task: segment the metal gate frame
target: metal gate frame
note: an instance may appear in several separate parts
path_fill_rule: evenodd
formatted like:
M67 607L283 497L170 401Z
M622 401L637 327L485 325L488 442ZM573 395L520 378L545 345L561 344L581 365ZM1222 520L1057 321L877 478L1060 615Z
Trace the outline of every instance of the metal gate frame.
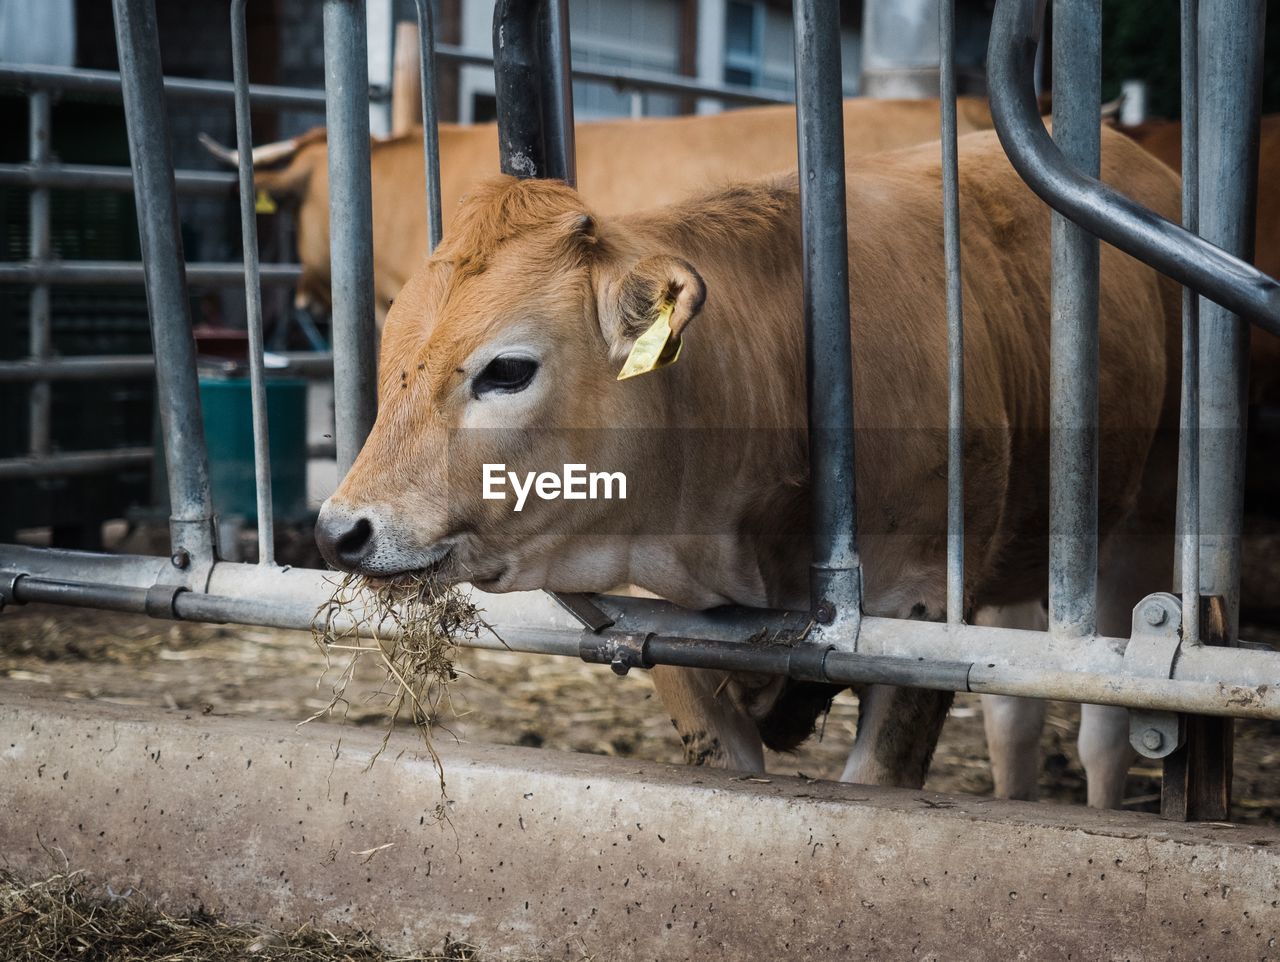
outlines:
M1248 0L1221 0L1197 41L1195 0L1184 0L1184 77L1200 80L1188 127L1189 195L1200 185L1198 238L1194 203L1187 204L1190 231L1171 225L1096 181L1099 0L1054 0L1059 39L1056 144L1045 131L1035 105L1032 75L1041 4L1034 0L998 0L989 55L992 108L1000 138L1019 173L1054 207L1053 427L1051 513L1052 539L1049 634L962 624L962 337L952 1L943 0L943 147L950 373L948 621L936 623L863 616L853 493L853 433L838 10L835 0L794 0L813 520L810 612L727 608L695 613L658 601L602 596L556 597L582 625L575 628L534 593L485 600L509 649L574 656L624 671L658 664L766 672L837 684L881 683L1127 706L1144 730L1172 737L1134 744L1147 757L1167 757L1182 740L1183 727L1170 712L1280 720L1280 654L1248 647L1208 648L1200 638L1198 592L1150 595L1136 608L1131 639L1098 636L1095 624L1096 564L1097 238L1131 253L1211 300L1188 299L1180 503L1193 522L1182 542L1185 582L1227 599L1231 637L1238 584L1245 322L1231 311L1280 334L1280 286L1228 251L1247 254L1253 186L1247 149L1256 143L1261 34ZM153 336L171 499L172 557L108 556L0 545L0 603L49 602L139 612L161 617L307 629L332 591L324 572L256 565L217 559L167 132L153 0L113 0ZM349 467L373 421L375 407L364 0L324 0L326 82L329 117L337 449L340 467ZM573 177L567 0L499 0L494 27L502 168L519 175ZM250 311L260 544L272 544L257 286L242 0L233 5L238 147ZM763 648L744 643L761 629L803 628L814 629L795 646ZM418 0L427 57L432 34L428 6ZM1198 425L1230 433L1202 446ZM438 199L429 199L433 241L438 238ZM1201 538L1199 522L1211 519L1221 537ZM428 137L427 165L439 161Z

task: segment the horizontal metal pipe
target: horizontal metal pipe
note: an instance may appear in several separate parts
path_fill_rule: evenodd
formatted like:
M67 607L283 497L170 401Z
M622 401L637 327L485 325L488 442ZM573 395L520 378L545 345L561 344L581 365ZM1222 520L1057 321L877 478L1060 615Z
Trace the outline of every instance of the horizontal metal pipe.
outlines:
M153 355L108 355L110 356L56 358L42 361L26 360L0 362L0 383L27 383L44 380L55 382L141 379L150 377L154 373L155 361ZM285 360L284 367L271 367L270 372L275 375L293 375L319 379L329 378L332 372L332 354L325 352L274 352L271 357ZM221 373L230 373L241 365L231 361L215 362L202 359L200 363L201 370L213 369Z
M620 90L637 90L676 94L688 94L704 96L730 103L746 105L792 104L794 99L785 94L724 84L714 84L657 72L613 67L579 65L572 68L572 78L608 85ZM487 54L468 50L455 45L439 44L435 48L436 57L444 61L492 68L493 58Z
M807 625L808 614L744 609L691 612L654 600L605 596L592 598L616 623L596 636L585 632L543 594L477 595L473 596L501 636L480 639L478 647L580 656L580 642L599 647L643 643L648 663L758 671L784 670L793 677L846 684L886 683L1209 714L1280 719L1280 653L1253 649L1183 648L1171 679L1126 677L1121 670L1127 640L1095 636L1056 643L1047 633L865 617L856 655L801 640L787 646L768 634ZM165 558L103 558L72 552L0 546L0 593L17 578L14 601L44 601L142 612L151 577L163 577ZM209 578L209 594L182 593L173 604L177 617L308 630L315 625L318 610L334 593L336 574L302 569L261 569L253 565L217 562ZM767 644L740 641L764 628Z
M54 263L0 263L0 283L22 283L76 286L87 285L131 285L144 283L144 269L141 263L108 261L65 261ZM244 283L244 268L242 263L189 263L184 274L188 283L212 286L236 286ZM302 274L302 266L294 264L262 264L261 278L263 283L285 285L294 283Z
M995 8L988 54L988 74L993 123L1010 161L1025 182L1050 206L1092 234L1280 337L1280 283L1233 255L1138 204L1073 166L1054 144L1042 121L1033 82L1035 55L1040 36L1037 0L999 0Z
M578 66L571 71L574 79L609 85L619 90L642 90L663 93L700 95L739 105L791 104L793 99L785 94L721 84L713 84L658 72L601 66ZM58 68L39 65L8 65L0 66L0 86L43 89L119 96L119 74L107 71ZM250 95L255 107L308 108L323 112L325 108L324 91L317 89L261 85L250 85ZM176 98L230 103L233 99L233 85L229 82L167 77L163 83L166 95ZM492 56L453 45L439 43L434 51L438 59L455 63L492 67ZM389 91L379 87L371 87L370 98L376 101L389 98Z
M11 544L0 544L0 570L26 573L33 576L84 582L98 582L121 586L148 587L156 582L170 565L169 558L137 555L112 555L101 553L42 548Z
M22 577L12 582L13 601L22 604L34 602L119 611L145 612L147 589L138 587L70 582L59 582Z
M149 446L102 451L65 453L39 457L0 459L0 481L32 480L103 473L152 464L156 452Z
M129 192L133 190L132 172L129 168L97 165L31 164L0 164L0 186L10 186L72 190L95 189ZM220 171L179 170L174 172L176 188L183 193L220 195L230 193L236 182L236 174Z
M107 95L119 99L121 88L119 74L111 71L63 68L30 64L0 64L0 86ZM251 85L250 94L256 106L312 109L323 114L325 107L325 96L323 90L281 86ZM234 98L233 84L229 82L165 76L163 83L164 94L177 99L210 101L230 104Z

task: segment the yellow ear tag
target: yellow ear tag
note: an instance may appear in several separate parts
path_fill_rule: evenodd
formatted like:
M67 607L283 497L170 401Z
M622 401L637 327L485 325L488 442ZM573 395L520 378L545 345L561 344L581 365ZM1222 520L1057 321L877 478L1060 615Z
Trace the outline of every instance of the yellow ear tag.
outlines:
M275 214L278 210L278 206L272 197L264 190L259 190L256 195L255 208L255 213L264 215Z
M676 305L672 302L663 305L656 320L635 342L616 380L624 380L674 363L678 358L682 344L681 339L671 331L670 321Z

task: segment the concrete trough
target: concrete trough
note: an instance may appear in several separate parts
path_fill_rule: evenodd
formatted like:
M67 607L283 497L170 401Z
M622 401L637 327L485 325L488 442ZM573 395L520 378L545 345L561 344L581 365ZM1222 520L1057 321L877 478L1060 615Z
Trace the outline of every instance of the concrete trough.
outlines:
M447 933L482 946L485 958L636 960L923 958L954 959L1280 959L1280 832L1268 828L1172 824L1153 817L773 777L759 779L616 759L477 745L442 745L449 796L447 825L432 820L440 793L433 769L408 733L368 766L381 737L375 732L44 700L13 684L0 687L0 852L7 867L34 876L51 871L50 851L117 893L130 889L175 911L200 906L233 919L289 927L308 920L325 927L357 926L394 948L437 946Z

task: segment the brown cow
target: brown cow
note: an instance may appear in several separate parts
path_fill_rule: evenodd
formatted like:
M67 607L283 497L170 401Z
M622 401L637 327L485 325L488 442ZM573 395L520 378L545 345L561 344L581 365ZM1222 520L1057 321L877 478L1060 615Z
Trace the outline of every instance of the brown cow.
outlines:
M378 420L354 466L321 511L316 538L329 562L376 577L423 570L490 590L600 591L628 582L695 609L727 603L794 608L807 605L808 515L799 197L793 175L728 188L662 209L619 217L597 216L577 193L556 182L496 179L470 192L442 245L395 301L383 337ZM867 612L897 617L940 618L945 600L947 365L938 155L931 146L863 159L848 174L860 528ZM993 133L960 140L966 315L966 595L969 607L1040 599L1046 585L1048 372L1049 214L1012 171ZM1168 513L1172 472L1156 431L1176 422L1179 290L1143 265L1105 246L1102 252L1099 519L1107 566L1132 562L1134 546L1156 549L1143 591L1167 585L1171 534L1125 540L1135 503ZM653 675L692 759L745 769L763 768L762 744L787 748L805 735L832 692L755 677L666 669ZM877 686L863 691L860 730L845 779L920 786L951 695ZM484 498L485 465L501 464L521 476L573 463L627 476L626 500L531 500L517 513L511 501ZM1177 209L1177 177L1126 138L1104 130L1102 176L1140 202L1169 216ZM676 364L621 382L615 377L639 335L670 311L669 327L687 341ZM1131 598L1108 590L1099 610L1100 631L1127 635Z
M1272 278L1280 277L1280 177L1272 177L1272 173L1280 174L1280 113L1262 117L1259 151L1259 172L1256 214L1254 264ZM1255 326L1251 331L1249 374L1251 403L1280 403L1280 338ZM1181 149L1182 127L1179 121L1156 120L1137 125L1117 127L1177 172L1181 170Z
M732 180L751 179L796 165L795 111L789 106L742 109L713 115L581 123L576 127L578 186L585 199L600 213L617 214L671 203L690 192ZM424 260L427 248L422 134L420 128L409 134L373 143L372 162L375 292L380 319L404 283ZM289 142L255 148L255 159L264 154L274 162L288 161L282 169L257 171L255 183L278 199L298 202L298 254L304 270L297 289L299 305L327 308L330 302L327 144L321 128ZM846 150L850 157L922 143L939 137L938 102L852 99L845 101ZM441 199L446 228L466 191L499 170L496 127L492 124L468 126L440 125ZM958 104L960 132L991 128L990 115L985 100L962 98ZM234 152L213 149L225 161L234 162Z

